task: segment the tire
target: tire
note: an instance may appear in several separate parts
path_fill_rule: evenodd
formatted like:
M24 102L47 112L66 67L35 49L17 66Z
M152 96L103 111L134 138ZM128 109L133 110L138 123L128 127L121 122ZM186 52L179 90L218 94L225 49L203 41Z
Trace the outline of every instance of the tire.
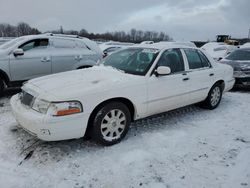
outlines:
M220 83L216 83L210 90L208 96L204 102L202 103L202 107L204 107L204 108L212 110L218 107L221 101L222 95L222 87Z
M4 92L5 85L4 80L0 78L0 97L3 96Z
M122 103L118 102L112 102L105 105L95 114L92 127L92 138L98 143L107 146L113 145L120 142L126 135L129 129L129 128L131 121L131 115L129 110L127 106Z

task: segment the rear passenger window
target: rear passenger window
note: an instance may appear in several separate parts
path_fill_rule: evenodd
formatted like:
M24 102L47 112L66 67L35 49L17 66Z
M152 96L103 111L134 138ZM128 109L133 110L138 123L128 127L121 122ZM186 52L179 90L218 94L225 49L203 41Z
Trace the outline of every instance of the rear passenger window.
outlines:
M87 47L83 41L76 41L77 46L78 48L87 49Z
M208 60L205 56L204 54L197 50L191 49L184 49L185 54L186 54L189 65L189 69L198 69L206 67L210 67L210 64Z
M200 51L198 51L200 57L202 62L203 67L211 67L211 65L209 61L205 55Z
M53 44L55 48L75 48L76 46L76 42L74 40L64 39L53 39Z
M23 49L23 51L26 51L34 49L42 48L46 48L48 46L49 42L49 40L47 39L33 39L35 40L31 40L23 44L18 47L19 48Z

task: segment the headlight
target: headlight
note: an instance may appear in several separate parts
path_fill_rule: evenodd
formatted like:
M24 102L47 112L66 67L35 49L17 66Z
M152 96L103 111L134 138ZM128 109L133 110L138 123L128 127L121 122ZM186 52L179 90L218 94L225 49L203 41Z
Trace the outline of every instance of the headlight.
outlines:
M78 101L68 101L70 102L65 102L51 103L48 110L48 114L54 116L63 116L75 114L83 112L83 109L81 103Z
M41 113L46 114L50 104L48 101L43 100L36 98L33 103L32 108L34 110Z

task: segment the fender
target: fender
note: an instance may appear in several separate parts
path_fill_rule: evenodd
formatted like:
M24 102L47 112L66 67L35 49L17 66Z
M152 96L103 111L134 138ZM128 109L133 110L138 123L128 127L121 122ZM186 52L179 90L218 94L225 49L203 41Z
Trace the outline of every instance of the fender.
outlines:
M72 70L75 70L81 67L88 66L92 67L92 66L96 65L97 62L96 62L92 60L89 60L85 61L81 61L77 63L73 66Z

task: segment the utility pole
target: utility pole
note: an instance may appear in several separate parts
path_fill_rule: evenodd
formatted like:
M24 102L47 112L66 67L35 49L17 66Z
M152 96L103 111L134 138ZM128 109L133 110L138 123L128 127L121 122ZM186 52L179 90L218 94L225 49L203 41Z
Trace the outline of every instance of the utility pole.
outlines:
M248 39L250 39L250 28L249 30Z

